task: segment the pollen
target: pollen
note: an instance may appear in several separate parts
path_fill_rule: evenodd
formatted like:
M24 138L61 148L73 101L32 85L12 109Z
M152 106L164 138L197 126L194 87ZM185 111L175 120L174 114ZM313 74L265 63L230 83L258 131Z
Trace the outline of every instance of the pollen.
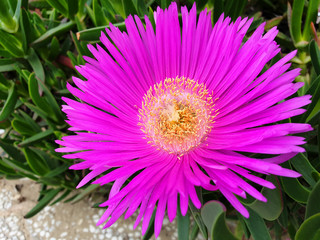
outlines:
M214 100L204 84L200 84L196 81L188 78L180 77L175 78L167 78L151 87L144 96L141 107L139 110L139 126L146 136L147 142L158 149L162 149L171 154L175 154L181 156L194 149L204 142L213 127L214 119L218 112L215 108Z

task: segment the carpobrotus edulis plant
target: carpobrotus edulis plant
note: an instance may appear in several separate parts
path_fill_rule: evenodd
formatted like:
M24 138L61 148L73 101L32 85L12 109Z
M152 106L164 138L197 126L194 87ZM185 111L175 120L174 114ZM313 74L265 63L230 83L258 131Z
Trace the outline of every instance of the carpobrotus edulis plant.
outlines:
M111 226L123 213L126 219L140 208L135 227L142 221L142 233L147 230L151 216L156 205L155 236L159 235L166 210L170 221L174 219L179 205L182 215L186 214L190 200L197 208L201 207L195 188L200 187L210 191L220 191L231 204L245 217L250 217L247 210L235 195L245 198L247 193L261 201L268 200L244 179L268 188L275 188L274 184L252 173L253 172L298 178L299 173L283 168L279 164L304 151L300 145L304 144L304 138L292 134L311 131L310 125L294 123L274 123L305 112L300 108L310 103L310 96L302 96L283 101L295 93L304 83L292 81L299 75L299 69L288 70L295 51L290 53L263 72L263 68L280 50L274 39L278 32L274 27L264 35L264 24L258 27L246 42L242 41L253 19L239 18L234 22L222 15L213 28L210 13L202 11L197 19L196 5L188 12L186 7L181 7L182 23L180 27L176 3L172 3L167 10L158 9L154 15L156 29L145 16L145 27L138 17L129 16L126 20L126 33L111 25L99 38L105 47L89 45L89 49L96 59L85 57L87 64L76 68L87 80L72 78L77 87L67 85L70 92L82 102L64 98L66 103L63 107L74 135L63 137L62 141L56 142L63 146L56 151L69 153L64 158L83 160L70 168L77 170L90 169L90 173L78 184L79 188L98 176L93 183L103 185L114 181L108 200L100 205L107 208L98 224L106 223L105 227ZM258 153L257 158L246 153Z

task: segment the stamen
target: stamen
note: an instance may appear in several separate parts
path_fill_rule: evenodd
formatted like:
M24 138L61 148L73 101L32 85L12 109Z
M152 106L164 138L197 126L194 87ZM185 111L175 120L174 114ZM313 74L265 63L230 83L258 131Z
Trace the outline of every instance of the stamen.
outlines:
M201 84L194 80L182 77L167 78L163 81L151 87L144 96L142 104L139 110L139 121L138 125L141 126L141 130L145 133L148 140L148 144L150 144L158 149L162 149L171 154L175 154L180 157L189 151L197 147L205 140L207 135L211 131L214 117L218 114L218 109L214 108L214 102L212 96L208 91L203 83Z

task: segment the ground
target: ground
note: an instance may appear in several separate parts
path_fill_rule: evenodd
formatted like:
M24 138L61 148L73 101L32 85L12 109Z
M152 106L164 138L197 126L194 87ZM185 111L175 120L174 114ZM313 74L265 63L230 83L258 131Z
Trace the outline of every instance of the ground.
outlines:
M96 223L105 210L99 209L92 208L93 203L87 198L80 202L74 204L66 203L59 203L53 206L48 206L39 213L30 219L24 219L24 215L36 205L40 185L27 179L13 180L0 179L0 240L75 240L108 239L115 240L119 239L128 240L142 239L141 234L141 225L133 231L134 216L126 220L120 219L114 225L107 229L102 229L102 226L96 226ZM165 240L177 239L176 222L170 223L165 217L163 229L158 239Z

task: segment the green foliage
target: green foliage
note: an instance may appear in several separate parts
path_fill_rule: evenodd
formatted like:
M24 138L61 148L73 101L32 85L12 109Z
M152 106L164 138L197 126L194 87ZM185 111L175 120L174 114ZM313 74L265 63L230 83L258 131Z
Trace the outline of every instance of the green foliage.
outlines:
M202 208L201 211L201 215L204 222L207 227L208 231L210 234L212 240L217 240L221 239L230 240L236 240L236 239L230 231L226 225L225 218L225 206L221 203L217 201L209 201L211 202L207 202Z
M279 181L276 177L272 176L267 176L266 179L267 180L273 183L276 187L276 189L262 188L261 193L269 200L266 202L262 202L258 200L250 201L248 204L248 201L243 203L248 207L253 210L260 216L264 219L271 221L276 220L280 215L283 209L282 195L280 182Z
M48 205L62 201L75 203L99 190L99 185L87 185L76 193L73 191L82 177L82 172L69 170L69 166L73 164L73 160L64 159L55 149L59 146L54 141L68 134L68 128L61 110L61 96L71 96L66 88L66 83L72 81L71 76L78 74L73 66L84 64L83 56L91 56L86 44L98 42L102 31L111 23L122 31L126 30L124 20L128 15L137 15L143 20L147 14L154 25L153 12L158 6L165 8L170 5L171 0L45 0L23 1L0 0L0 128L5 129L5 133L0 137L0 146L4 152L0 160L0 177L5 177L9 179L27 177L42 185L38 203L26 214L26 218L32 217ZM305 86L298 94L312 94L312 103L306 107L306 112L302 115L289 120L298 123L309 122L315 130L302 135L308 140L305 154L299 154L282 166L299 171L303 175L298 179L267 177L277 188L273 190L262 188L261 192L269 201L265 203L249 198L243 201L250 213L250 218L246 219L232 211L226 211L223 203L228 204L218 193L202 192L197 189L203 207L198 209L191 205L188 214L183 216L177 211L178 233L179 239L197 239L198 234L202 234L205 239L247 239L251 237L256 240L271 239L271 235L279 239L285 235L297 240L312 239L319 239L320 215L318 200L320 196L320 165L319 161L320 135L319 121L320 117L320 55L318 33L312 26L316 20L319 0L294 0L289 3L284 0L251 0L181 0L176 2L189 8L196 2L198 12L207 7L212 13L212 22L216 22L222 12L234 20L239 16L248 16L254 18L249 34L264 21L266 30L278 25L280 31L276 40L284 51L288 52L298 48L298 53L293 62L294 67L301 67L301 76L296 80L305 82ZM153 233L154 210L148 230L143 239L150 239ZM209 200L218 199L224 203ZM236 226L230 230L231 225Z
M189 233L190 217L188 213L184 216L181 213L180 209L179 207L177 211L177 215L178 233L178 239L188 239Z

